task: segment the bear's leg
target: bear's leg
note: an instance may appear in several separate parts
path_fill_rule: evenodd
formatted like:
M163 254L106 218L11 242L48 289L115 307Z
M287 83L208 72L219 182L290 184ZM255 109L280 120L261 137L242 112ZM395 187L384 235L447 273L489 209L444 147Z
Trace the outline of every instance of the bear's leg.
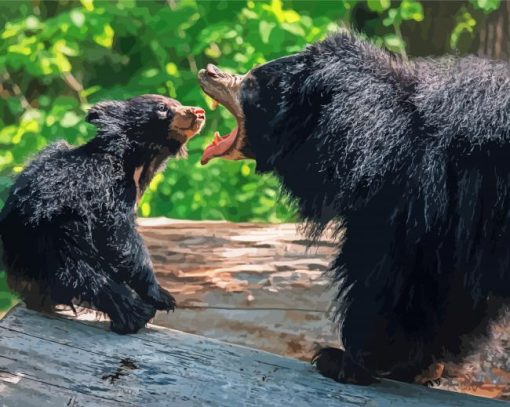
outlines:
M47 291L37 280L24 277L18 270L9 269L7 272L7 282L10 289L18 294L18 295L23 301L28 309L32 309L37 311L51 313L54 309L54 304L49 296Z
M368 385L377 381L372 374L364 367L356 363L350 355L342 349L330 347L326 347L319 350L312 358L312 363L323 376L330 378L343 383L349 383L361 385Z
M422 342L420 338L415 337L411 340L394 315L382 315L380 308L362 296L354 297L344 315L341 330L342 340L345 350L330 348L321 349L313 358L313 362L321 374L341 382L365 385L376 381L374 376L389 376L396 379L410 382L431 363L427 355L422 355L419 351Z
M489 301L479 299L475 301L464 287L463 281L460 277L449 284L445 292L440 291L441 297L452 299L445 302L424 299L417 294L423 283L418 280L415 285L408 286L401 292L414 292L414 296L404 298L405 309L397 307L390 312L385 310L376 299L381 297L387 290L382 291L380 295L375 295L365 284L355 284L349 293L350 301L344 314L341 328L342 340L345 350L327 348L318 352L314 359L315 365L322 374L339 381L361 384L368 384L372 375L385 376L397 380L424 384L433 383L442 377L445 362L458 363L477 350L480 345L480 339L487 336L493 322L503 315L505 301L494 297ZM417 301L407 301L414 297Z
M152 305L146 303L132 290L126 284L114 281L105 274L97 271L83 260L73 261L68 257L65 266L56 271L49 282L51 298L56 303L71 305L73 299L89 304L99 311L107 314L111 321L111 327L112 331L122 334L134 333L146 325L150 319L154 317L156 310Z
M153 306L158 310L170 311L175 309L176 303L175 299L169 292L159 285L151 268L140 268L128 282L128 285L139 294L142 299Z
M131 231L126 237L124 253L130 253L130 259L125 263L129 266L126 272L126 282L142 299L159 310L174 310L176 303L174 297L166 290L160 286L154 273L151 260L141 237L135 229L131 227Z
M99 294L92 303L98 310L107 313L111 320L111 330L117 333L122 334L136 333L140 329L144 327L154 316L156 311L155 307L145 302L135 293L123 284L110 281Z
M356 217L351 217L347 235L342 252L334 262L332 271L342 286L338 299L341 340L345 350L327 349L318 352L314 359L315 364L320 372L339 381L361 384L368 384L374 381L373 376L390 376L401 380L410 381L433 362L425 336L431 332L429 324L435 319L422 309L423 302L428 305L428 293L423 294L423 288L415 285L413 270L405 269L407 257L402 261L403 266L392 257L394 249L392 245L395 232L388 222L384 202L376 202L370 210ZM407 256L406 250L399 251Z

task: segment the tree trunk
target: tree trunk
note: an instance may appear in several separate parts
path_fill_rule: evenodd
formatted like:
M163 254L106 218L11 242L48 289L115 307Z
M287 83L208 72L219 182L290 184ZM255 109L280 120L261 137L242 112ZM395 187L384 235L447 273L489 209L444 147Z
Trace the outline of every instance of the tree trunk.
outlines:
M407 45L407 51L410 56L434 56L451 53L449 42L451 34L456 24L456 15L467 5L467 1L422 1L425 17L423 22L417 23L413 21L402 23L402 32ZM460 54L474 54L495 59L510 60L510 1L503 0L498 10L488 14L467 7L477 22L475 29L474 38L465 33L458 45Z
M424 16L424 20L419 23L412 21L404 22L401 28L403 37L406 42L406 48L408 55L412 57L421 56L439 56L451 52L450 45L450 36L455 26L456 22L454 17L465 3L464 1L422 1Z
M477 39L474 43L475 49L479 55L497 59L510 60L510 2L506 1L502 1L499 9L482 19L477 30Z

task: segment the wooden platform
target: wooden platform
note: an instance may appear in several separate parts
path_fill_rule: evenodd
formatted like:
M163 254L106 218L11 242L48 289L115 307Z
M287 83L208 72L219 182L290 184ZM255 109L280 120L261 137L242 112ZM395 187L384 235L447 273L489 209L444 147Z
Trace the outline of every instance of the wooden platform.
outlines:
M139 219L140 230L149 249L159 281L166 288L176 296L179 309L174 313L159 313L154 320L155 324L269 351L306 360L313 354L316 344L337 343L337 337L326 315L333 294L329 287L329 282L323 275L338 246L332 239L326 237L313 247L309 247L311 242L298 232L296 224L273 225L246 223L177 221L161 218Z
M248 346L308 361L317 346L328 344L338 346L338 337L328 317L327 311L334 294L323 274L340 245L326 235L313 247L294 224L271 225L240 223L181 221L162 218L139 219L141 232L149 248L160 282L177 297L179 308L173 313L159 313L154 320L156 324L229 342ZM497 327L494 333L495 340L491 346L483 349L463 366L448 366L448 377L442 381L441 388L482 396L510 400L510 325Z
M94 314L82 314L77 322L61 316L39 314L18 305L0 323L0 405L8 407L111 406L294 406L406 406L451 406L478 407L507 405L501 402L389 381L366 387L343 385L322 377L307 363L273 354L160 327L152 326L135 335L119 336L107 330L107 323L86 321L95 318Z

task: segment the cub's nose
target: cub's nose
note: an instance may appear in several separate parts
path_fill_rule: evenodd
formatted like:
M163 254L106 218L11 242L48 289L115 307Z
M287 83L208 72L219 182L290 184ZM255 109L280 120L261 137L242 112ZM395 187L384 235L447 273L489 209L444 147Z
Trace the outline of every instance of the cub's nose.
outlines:
M199 107L193 107L191 111L192 111L196 118L200 120L204 120L205 118L205 110Z

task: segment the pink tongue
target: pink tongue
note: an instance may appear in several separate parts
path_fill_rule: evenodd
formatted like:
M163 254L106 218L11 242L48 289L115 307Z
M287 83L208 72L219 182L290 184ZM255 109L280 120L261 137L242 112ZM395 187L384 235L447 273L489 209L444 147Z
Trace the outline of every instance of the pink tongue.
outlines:
M204 165L208 163L212 159L216 157L220 157L224 155L229 152L235 142L238 131L238 129L236 126L229 134L222 137L218 141L214 141L209 145L206 148L203 153L201 160L201 164Z

